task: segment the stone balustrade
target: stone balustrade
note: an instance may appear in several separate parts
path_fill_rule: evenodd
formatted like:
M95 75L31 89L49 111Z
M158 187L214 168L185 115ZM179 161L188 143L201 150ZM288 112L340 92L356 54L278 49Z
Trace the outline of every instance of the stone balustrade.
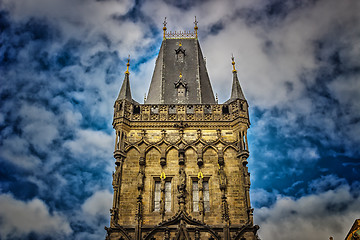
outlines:
M162 105L144 104L134 104L124 100L115 102L114 115L114 119L123 118L133 121L232 121L240 117L248 119L247 109L248 110L247 102L240 100L234 101L228 104L210 104L206 105L198 104L180 104L174 105L166 104Z

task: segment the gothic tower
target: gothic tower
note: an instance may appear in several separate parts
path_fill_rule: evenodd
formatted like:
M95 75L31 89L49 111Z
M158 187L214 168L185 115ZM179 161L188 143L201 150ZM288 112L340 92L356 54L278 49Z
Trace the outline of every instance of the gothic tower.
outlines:
M197 22L195 18L194 32L167 32L165 20L163 40L157 60L147 98L144 104L140 104L132 99L129 80L129 60L120 92L115 102L113 124L116 134L114 157L116 161L113 176L113 186L114 192L110 226L107 230L107 239L163 240L184 239L198 240L203 239L257 239L258 226L253 226L253 210L250 205L249 191L250 185L250 176L247 166L248 151L247 130L250 126L247 102L240 86L233 57L233 80L230 100L222 104L218 104L214 97L206 66L198 40L197 31Z

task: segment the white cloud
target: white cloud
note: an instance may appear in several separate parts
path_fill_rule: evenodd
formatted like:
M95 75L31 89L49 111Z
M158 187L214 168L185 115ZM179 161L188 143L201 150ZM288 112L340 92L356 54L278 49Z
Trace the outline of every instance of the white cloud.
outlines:
M0 155L6 160L22 168L29 169L31 169L38 166L41 162L37 157L29 153L29 142L25 140L25 139L15 135L9 137L5 139L4 138L2 144L0 147Z
M40 150L45 150L49 144L51 144L54 139L59 136L58 130L57 119L53 112L48 111L42 106L39 107L37 106L25 104L19 109L19 113L21 117L22 121L21 128L23 132L25 139L35 146Z
M95 192L92 196L87 199L81 207L84 214L89 215L89 217L94 217L99 216L108 217L109 215L109 210L111 207L113 194L106 190L102 190L102 191Z
M69 224L64 217L57 212L50 213L48 208L44 202L38 199L34 199L27 202L20 201L7 194L2 194L0 197L0 215L1 223L0 221L1 230L0 235L2 239L9 239L14 237L18 238L26 235L32 232L43 235L55 237L58 239L65 239L67 235L71 234L72 230Z
M259 234L262 239L275 240L290 240L305 239L310 240L327 239L332 236L336 239L343 239L346 235L355 220L360 216L359 197L350 193L350 189L348 185L342 185L334 190L330 190L317 194L313 194L296 199L285 196L279 196L275 204L271 207L264 207L255 210L254 215L256 224L260 225L260 229Z
M69 149L72 154L76 157L80 158L89 155L95 157L100 157L109 156L113 149L114 141L114 137L105 133L101 131L87 130L76 130L76 136L75 140L68 141L64 143L64 146Z

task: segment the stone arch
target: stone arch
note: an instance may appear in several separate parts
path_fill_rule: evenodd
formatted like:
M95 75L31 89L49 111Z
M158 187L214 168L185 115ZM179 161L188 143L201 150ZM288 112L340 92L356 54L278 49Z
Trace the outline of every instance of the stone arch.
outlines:
M213 149L216 153L217 154L218 154L218 150L215 146L211 145L206 145L203 149L203 153L204 153L209 149Z
M188 149L192 149L196 152L194 153L197 153L197 148L196 150L195 146L191 145L187 145L184 149L186 152Z
M167 147L166 150L166 155L167 155L169 151L173 149L178 150L178 147L174 145L171 145Z
M156 233L161 231L165 231L166 228L172 225L177 225L177 227L180 222L186 223L188 225L196 226L197 228L202 229L209 233L214 239L219 240L222 238L212 229L209 226L202 222L195 219L190 216L185 212L181 211L179 211L171 218L157 225L152 229L150 231L147 235L144 236L144 240L150 240ZM184 225L185 230L186 232L186 228Z
M223 151L225 155L225 152L229 149L234 149L232 150L237 151L237 149L232 145L226 145L228 146L224 147Z
M138 153L140 153L140 149L136 146L134 145L130 145L132 146L128 146L125 150L125 152L129 152L131 149L135 149Z
M148 146L145 150L145 154L146 154L152 150L152 149L156 149L161 155L161 150L158 146L152 145Z

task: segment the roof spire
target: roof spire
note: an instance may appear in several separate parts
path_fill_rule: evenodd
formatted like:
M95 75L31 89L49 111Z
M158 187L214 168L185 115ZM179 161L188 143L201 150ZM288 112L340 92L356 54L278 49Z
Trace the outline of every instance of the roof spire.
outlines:
M167 29L166 26L167 24L166 20L166 16L163 23L164 27L163 28L163 39L167 38L165 36L165 34Z
M128 55L127 64L126 63L127 67L127 71L126 69L125 74L130 74L129 71L130 62L129 64L130 60L130 55Z
M246 100L240 85L237 75L237 71L235 68L235 63L233 55L232 56L232 61L233 69L232 71L233 75L233 79L231 95L230 99L226 102L230 102L233 101L237 99Z
M198 38L197 32L198 28L197 24L198 22L196 19L196 15L195 17L195 21L194 22L195 26L194 27L196 39Z
M125 72L125 77L123 81L122 86L119 93L117 100L123 100L125 99L129 101L132 101L131 91L130 89L129 76L130 72L129 74L130 59L130 55L129 54L127 61L127 70Z

